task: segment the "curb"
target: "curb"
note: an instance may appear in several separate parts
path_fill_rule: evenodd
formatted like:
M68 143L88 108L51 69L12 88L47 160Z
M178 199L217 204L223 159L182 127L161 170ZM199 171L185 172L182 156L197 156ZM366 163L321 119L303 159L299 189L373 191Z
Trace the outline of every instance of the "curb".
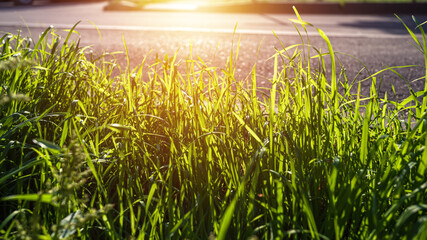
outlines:
M292 7L295 6L301 14L427 14L427 3L404 3L398 4L388 3L347 3L343 5L336 3L253 3L247 3L243 4L233 4L211 5L204 5L198 6L196 10L188 10L186 11L229 13L271 13L294 14ZM146 8L143 6L130 2L111 2L104 7L104 11L176 11L181 11L183 10Z

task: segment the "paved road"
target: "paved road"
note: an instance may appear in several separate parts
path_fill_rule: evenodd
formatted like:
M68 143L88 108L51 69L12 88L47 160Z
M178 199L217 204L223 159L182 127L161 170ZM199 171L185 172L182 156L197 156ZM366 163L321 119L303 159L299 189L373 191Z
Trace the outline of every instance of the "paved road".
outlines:
M156 30L168 31L172 30L200 32L232 32L236 24L238 24L238 32L253 34L271 34L272 30L281 35L296 35L295 29L288 19L297 17L287 14L233 14L229 13L223 14L210 13L182 12L147 11L142 12L104 11L105 2L100 3L72 4L46 4L29 7L11 7L7 4L0 5L0 26L21 26L25 23L32 27L43 27L52 24L58 27L68 27L80 20L89 20L96 24L99 28L108 30L112 29L127 30ZM359 37L398 37L407 33L395 16L370 16L352 15L348 16L338 15L303 15L305 21L315 24L330 36ZM84 22L81 27L92 28L88 22ZM409 20L407 16L402 16L405 20ZM424 21L427 16L420 16Z
M123 36L129 48L133 66L138 65L144 56L151 50L151 61L155 55L173 54L179 48L179 56L183 59L190 55L190 45L193 50L193 55L198 55L208 63L221 67L229 55L233 40L233 31L237 23L237 33L234 39L234 49L240 35L240 50L238 68L242 79L256 62L260 76L271 77L273 63L264 61L275 52L274 47L281 48L279 40L273 35L272 30L285 45L299 43L300 39L294 26L288 19L295 18L295 15L277 14L247 14L147 11L137 12L103 11L106 2L96 3L62 4L40 4L30 7L14 7L6 3L0 3L0 31L15 33L18 28L25 30L26 25L34 36L50 25L58 29L69 29L78 21L82 21L77 28L81 35L82 45L93 45L94 52L123 50ZM371 16L353 15L349 16L337 15L328 16L322 15L305 15L301 13L304 20L314 24L329 36L336 51L346 52L361 60L368 68L370 72L374 72L386 66L406 65L411 64L424 65L423 55L410 44L411 40L405 29L395 16ZM399 98L406 95L405 82L392 74L385 75L383 92L387 91L392 83L397 87ZM363 66L351 57L338 55L344 65L350 78L354 77ZM425 69L421 68L398 70L409 82L425 74ZM310 44L326 49L325 45L314 28L309 28ZM424 81L418 81L412 84L418 90L423 89ZM410 16L400 16L414 28ZM101 30L102 38L99 38L93 23ZM426 20L427 16L417 16L422 21ZM368 83L365 83L365 93L368 92ZM367 72L363 71L361 76L367 76ZM264 79L265 86L270 84ZM119 55L119 60L126 59ZM260 43L260 50L257 54Z

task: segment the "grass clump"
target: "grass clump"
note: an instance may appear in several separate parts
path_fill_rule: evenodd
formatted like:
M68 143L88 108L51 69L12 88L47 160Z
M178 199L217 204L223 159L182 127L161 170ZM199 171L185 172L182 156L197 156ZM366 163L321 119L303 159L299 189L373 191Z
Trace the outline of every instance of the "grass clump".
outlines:
M360 96L360 84L348 79L335 60L335 54L327 36L318 28L328 47L327 53L310 45L308 38L301 37L301 43L278 50L274 57L274 73L268 95L258 86L255 66L247 80L236 79L234 73L238 50L231 52L227 65L222 70L207 65L200 59L177 60L177 55L158 58L152 63L143 62L138 68L119 68L103 57L96 58L69 37L75 29L63 40L49 27L36 44L18 35L5 35L0 46L2 101L0 116L0 168L1 214L0 233L3 238L12 238L151 239L248 239L265 238L326 239L424 238L427 231L426 198L427 135L426 91L415 92L409 88L410 96L402 102L389 101L386 94L383 98L377 95L381 82L371 75L372 84L369 96ZM422 42L408 29L427 60L425 36L421 24ZM298 14L295 23L310 27ZM326 57L331 63L329 74L325 62ZM408 113L404 120L401 116L404 110ZM10 64L13 60L23 64Z

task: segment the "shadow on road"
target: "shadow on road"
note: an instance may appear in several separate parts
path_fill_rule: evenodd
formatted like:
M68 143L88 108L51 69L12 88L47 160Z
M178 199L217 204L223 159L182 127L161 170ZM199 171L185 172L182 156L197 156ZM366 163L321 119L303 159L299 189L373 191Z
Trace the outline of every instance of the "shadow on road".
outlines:
M261 14L259 15L271 21L283 26L289 26L292 24L288 21L286 22L278 19L267 14Z
M36 7L46 7L62 5L87 4L93 3L96 2L103 2L107 0L91 0L87 1L83 0L74 0L76 1L68 0L34 0L32 4L31 5L23 6L18 6L14 5L13 0L0 0L0 10L24 9L30 9Z
M396 17L396 21L385 20L379 21L360 20L355 22L349 23L340 23L339 25L344 27L368 29L374 29L382 31L389 34L402 35L407 35L408 33L403 24L399 22ZM416 28L417 26L410 16L404 16L406 17L401 17L405 24L412 30L416 33L420 33L420 31ZM420 18L416 17L418 23L422 23L427 20L427 16Z

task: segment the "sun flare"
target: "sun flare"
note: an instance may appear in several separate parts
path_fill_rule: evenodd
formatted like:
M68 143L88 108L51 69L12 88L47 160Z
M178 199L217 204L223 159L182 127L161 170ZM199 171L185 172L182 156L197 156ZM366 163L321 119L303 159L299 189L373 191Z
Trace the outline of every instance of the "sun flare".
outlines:
M156 3L152 3L145 6L145 10L146 9L167 10L190 11L198 10L196 9L201 5L205 4L208 1L200 0L198 1L168 1Z

